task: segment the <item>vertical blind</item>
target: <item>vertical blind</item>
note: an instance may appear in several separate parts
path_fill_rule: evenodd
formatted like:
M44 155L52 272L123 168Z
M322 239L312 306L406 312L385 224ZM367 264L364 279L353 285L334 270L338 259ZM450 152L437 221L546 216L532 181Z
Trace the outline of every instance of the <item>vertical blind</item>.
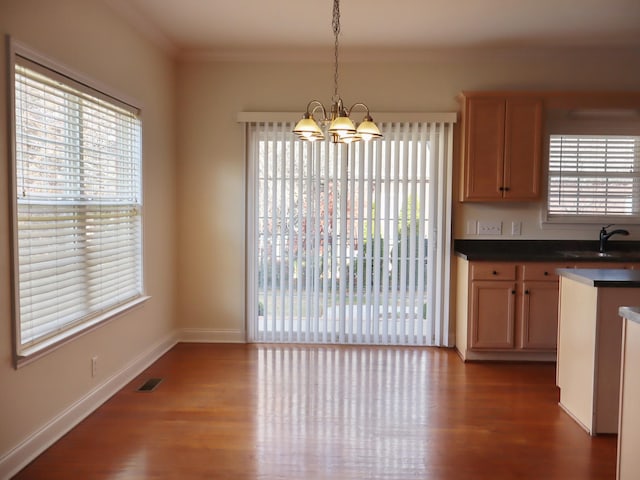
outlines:
M142 295L142 223L140 121L135 110L43 67L17 56L14 86L15 110L15 174L16 212L14 224L17 247L16 310L19 352L85 324Z
M637 216L640 212L640 137L628 136L574 135L551 135L549 154L549 178L548 211L549 216L561 216L626 217Z
M293 126L287 123L253 123L249 127L250 202L250 260L250 302L249 337L252 341L281 342L448 345L448 302L450 215L448 171L452 128L450 123L407 122L383 123L385 140L348 146L328 142L300 142L291 133Z

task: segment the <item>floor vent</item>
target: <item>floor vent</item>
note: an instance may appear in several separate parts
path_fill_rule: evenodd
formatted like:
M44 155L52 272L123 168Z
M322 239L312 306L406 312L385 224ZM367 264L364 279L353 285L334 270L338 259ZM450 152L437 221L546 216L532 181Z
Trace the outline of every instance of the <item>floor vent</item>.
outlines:
M138 388L137 392L150 392L154 390L162 381L164 379L160 378L152 378L148 380L142 385L142 386Z

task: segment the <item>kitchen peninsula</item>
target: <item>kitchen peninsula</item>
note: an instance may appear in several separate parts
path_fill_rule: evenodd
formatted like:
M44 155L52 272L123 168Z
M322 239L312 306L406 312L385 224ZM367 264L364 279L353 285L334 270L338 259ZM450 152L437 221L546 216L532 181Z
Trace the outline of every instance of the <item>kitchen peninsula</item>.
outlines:
M620 306L637 304L640 296L640 270L624 269L580 269L559 269L560 283L557 364L557 384L560 389L560 406L590 434L618 433L618 422L622 328L622 320L619 315Z
M630 480L635 479L640 471L640 458L637 454L637 447L640 442L640 431L637 427L640 423L640 384L640 379L635 369L640 362L640 307L621 307L619 312L623 319L622 356L619 424L618 439L618 463L617 468L618 480Z

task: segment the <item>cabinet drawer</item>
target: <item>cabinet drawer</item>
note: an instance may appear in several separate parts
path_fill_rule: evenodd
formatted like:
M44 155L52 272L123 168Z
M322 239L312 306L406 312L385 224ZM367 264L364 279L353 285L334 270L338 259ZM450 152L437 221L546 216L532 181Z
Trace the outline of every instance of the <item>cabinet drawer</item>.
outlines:
M472 263L471 268L471 280L516 280L516 265L511 263L492 263L488 262L486 263Z
M526 281L559 281L559 277L556 273L556 269L561 268L571 268L573 265L565 264L531 263L523 264L523 279Z

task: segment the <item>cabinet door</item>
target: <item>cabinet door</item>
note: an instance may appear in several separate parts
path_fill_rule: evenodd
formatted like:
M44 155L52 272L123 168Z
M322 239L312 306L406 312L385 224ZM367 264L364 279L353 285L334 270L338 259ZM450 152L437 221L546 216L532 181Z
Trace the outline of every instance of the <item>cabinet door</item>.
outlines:
M471 281L470 319L470 349L513 349L514 343L516 283L509 281Z
M543 350L555 350L557 345L558 311L559 283L554 281L543 282L539 281L523 282L523 291L521 307L522 331L521 345L522 349Z
M481 201L494 200L500 200L503 193L500 189L503 181L504 167L505 99L499 97L475 98L466 98L464 120L465 124L464 199Z
M542 132L542 103L539 99L525 98L507 98L506 103L505 124L504 179L502 187L504 191L504 198L511 200L533 200L539 197L540 191Z

